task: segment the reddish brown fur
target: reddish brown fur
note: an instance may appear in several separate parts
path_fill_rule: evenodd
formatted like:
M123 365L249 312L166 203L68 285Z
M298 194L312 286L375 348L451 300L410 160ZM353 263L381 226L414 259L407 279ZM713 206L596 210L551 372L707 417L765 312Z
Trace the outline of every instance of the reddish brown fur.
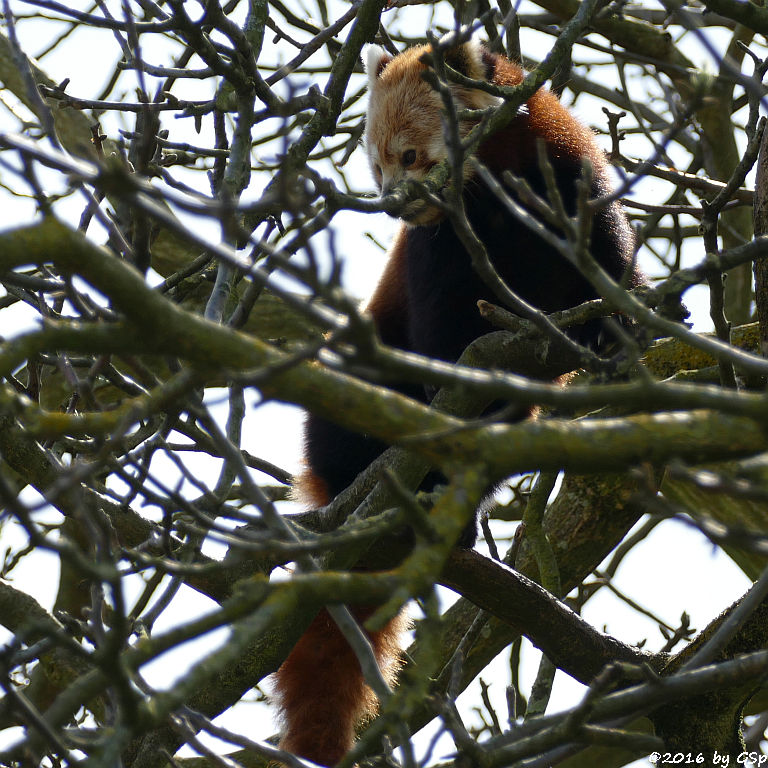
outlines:
M280 748L323 765L332 766L341 759L353 743L357 724L375 714L377 706L376 697L366 684L356 657L327 611L322 609L276 674L276 696L282 713L283 733ZM377 659L388 682L392 685L396 677L400 647L399 639L408 621L403 612L378 631L368 634ZM373 609L369 607L353 610L354 617L361 623L370 616Z
M607 164L604 154L595 141L592 131L577 120L552 92L540 89L528 101L526 105L530 119L529 130L521 131L517 122L513 122L496 134L493 142L486 142L479 151L480 158L490 167L516 170L520 163L520 158L536 157L536 138L544 139L550 149L552 158L568 157L573 158L589 157L597 176L606 173ZM523 72L520 67L506 59L499 57L494 63L493 82L502 86L515 86L523 81Z
M342 758L354 742L356 726L376 713L378 704L375 696L364 680L357 658L328 612L322 608L275 675L273 695L281 711L282 736L278 747L322 765L333 766ZM400 650L400 637L407 627L407 612L403 611L378 631L367 634L387 683L394 684L399 666ZM327 505L331 501L326 481L307 469L294 481L294 496L309 506L317 508ZM352 608L353 617L362 624L374 610L367 606ZM397 307L387 308L388 297L384 296L380 310L384 314L397 311Z
M276 675L276 693L283 712L284 734L281 747L324 765L334 765L352 745L356 724L375 711L375 699L363 680L357 660L327 613L322 610ZM373 173L384 191L406 178L422 179L434 164L447 157L442 128L442 101L421 76L426 66L419 60L428 48L419 46L391 59L381 52L369 58L370 95L366 142ZM579 123L550 92L539 90L526 104L528 120L515 120L479 147L478 156L492 170L518 170L524 161L535 163L537 138L545 139L553 162L587 157L592 161L596 179L606 181L606 162L590 130ZM307 457L309 468L298 481L299 495L314 506L324 506L366 466L360 456L371 455L367 440L310 415L307 425ZM414 286L408 282L409 225L403 225L395 240L387 267L367 307L384 342L403 349L415 349L409 337L412 319L421 322L420 305L409 306L409 294ZM487 76L498 85L512 86L522 81L523 73L516 64L471 45L458 52L457 69L479 79ZM390 679L396 673L402 615L370 637L380 664ZM442 211L416 202L403 215L413 225L436 228L451 226L440 222ZM484 108L496 100L482 91L456 87L453 94L459 108ZM619 240L631 244L631 234L621 214L612 223ZM372 608L357 610L358 620L364 620ZM414 150L416 160L405 162L405 152ZM563 290L555 280L553 290ZM472 127L462 123L463 133Z
M408 318L406 298L407 292L405 258L405 225L402 226L395 239L385 269L365 310L373 316L383 341L389 345L402 348L407 345L408 332L407 328Z
M310 509L323 507L327 505L331 500L326 481L310 470L312 469L307 469L293 479L292 498L296 501L303 503Z
M369 60L370 93L366 133L366 143L374 176L383 192L405 179L422 179L435 164L447 158L447 151L443 137L442 124L443 103L440 97L421 77L428 66L420 59L429 50L425 45L407 50L382 66L388 60L386 56L377 62ZM456 87L453 94L461 107L481 109L497 102L497 98L480 90ZM403 217L415 224L433 223L441 217L435 210L426 209L423 203L413 201L403 213ZM462 68L470 75L481 79L484 74L480 56L462 56ZM407 148L415 152L415 159L404 168L401 163L402 154ZM460 128L465 134L472 126L464 121Z

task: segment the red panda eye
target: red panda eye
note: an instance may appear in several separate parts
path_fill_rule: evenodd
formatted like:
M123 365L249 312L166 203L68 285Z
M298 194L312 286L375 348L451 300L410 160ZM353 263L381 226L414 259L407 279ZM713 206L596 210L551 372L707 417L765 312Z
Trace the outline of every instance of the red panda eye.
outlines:
M416 160L416 152L413 148L405 151L402 155L401 159L401 163L403 167L408 167L414 164Z

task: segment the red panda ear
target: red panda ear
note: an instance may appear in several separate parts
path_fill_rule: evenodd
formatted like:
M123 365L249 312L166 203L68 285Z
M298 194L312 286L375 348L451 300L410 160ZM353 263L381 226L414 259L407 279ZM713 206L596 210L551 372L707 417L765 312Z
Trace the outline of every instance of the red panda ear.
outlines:
M369 81L372 85L381 74L384 69L393 58L380 46L376 45L370 45L367 50L366 65L366 71L369 77Z
M487 71L485 51L478 41L473 39L445 51L444 60L450 67L469 78L477 80L489 80L492 73Z

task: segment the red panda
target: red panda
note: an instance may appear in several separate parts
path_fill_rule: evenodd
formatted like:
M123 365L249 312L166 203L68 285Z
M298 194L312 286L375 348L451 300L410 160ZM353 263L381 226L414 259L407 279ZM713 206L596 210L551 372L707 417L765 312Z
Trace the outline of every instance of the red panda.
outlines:
M472 268L469 255L440 209L420 200L407 205L385 271L367 307L383 343L453 363L470 342L493 329L477 312L478 299L494 300L494 295ZM334 765L352 745L356 723L375 710L375 699L363 680L356 658L325 610L319 614L276 675L275 688L283 719L282 747L322 765ZM422 58L428 46L414 47L393 58L374 45L368 52L369 98L365 142L374 176L383 194L405 179L422 180L430 169L448 156L444 135L441 97L421 78L427 67ZM590 158L593 168L593 198L610 192L606 160L590 132L550 92L539 90L507 126L493 134L478 148L477 157L498 179L507 170L526 179L535 192L546 198L546 187L537 159L537 140L542 139L567 211L573 215L583 156ZM474 177L466 164L463 197L468 219L500 276L523 299L547 312L568 308L597 296L594 289L562 255L513 217L485 184ZM387 447L382 442L363 434L355 434L311 414L307 418L305 435L308 472L297 482L305 499L317 507L326 505ZM616 280L629 273L629 285L641 285L642 277L632 264L633 238L621 206L615 201L594 214L590 249L597 260ZM470 41L444 53L446 63L465 76L507 87L521 83L523 71L509 60ZM392 677L403 619L397 618L370 638L385 673ZM451 85L456 109L481 109L496 103L498 99L482 90ZM589 325L571 332L582 343L596 343L599 327ZM472 548L477 535L474 522L456 543ZM427 400L425 392L413 384L396 387L412 397ZM435 471L421 485L428 491L441 478ZM466 134L472 126L462 123L462 131Z

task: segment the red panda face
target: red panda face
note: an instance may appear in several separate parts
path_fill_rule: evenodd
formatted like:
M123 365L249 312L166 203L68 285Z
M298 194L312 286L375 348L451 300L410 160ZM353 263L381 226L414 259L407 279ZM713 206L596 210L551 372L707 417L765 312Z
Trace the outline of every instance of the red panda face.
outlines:
M398 183L409 179L422 181L433 166L449 157L443 135L442 99L421 77L427 66L419 59L428 50L427 46L413 47L393 58L377 45L368 49L369 99L366 127L366 146L373 175L382 194L390 192ZM400 216L410 225L427 225L437 223L444 215L439 209L420 199L409 204ZM487 106L491 97L477 90L455 89L454 94L457 108ZM471 126L463 122L461 132L466 133ZM467 49L471 56L473 50L478 48Z
M418 60L426 48L413 48L394 58L388 57L382 49L372 46L368 51L369 99L366 127L366 146L373 175L382 194L388 194L399 183L408 179L421 181L434 165L447 157L445 143L442 137L441 104L439 96L420 76L426 67ZM400 214L407 222L415 224L434 223L442 217L440 211L417 199Z

